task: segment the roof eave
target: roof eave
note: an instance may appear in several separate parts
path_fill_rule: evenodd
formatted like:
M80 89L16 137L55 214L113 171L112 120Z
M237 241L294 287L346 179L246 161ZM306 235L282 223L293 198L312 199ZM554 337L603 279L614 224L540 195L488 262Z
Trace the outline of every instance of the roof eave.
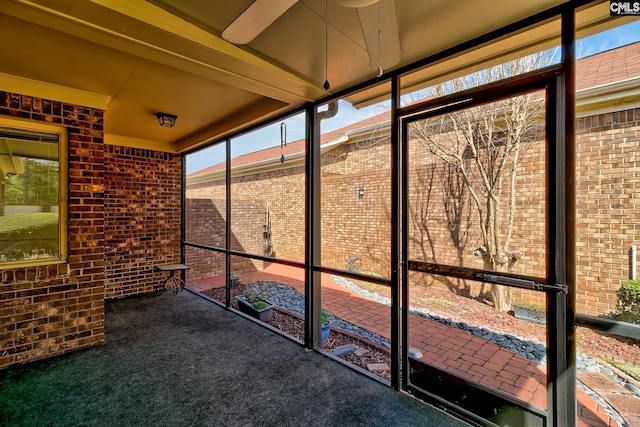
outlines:
M607 113L618 110L622 110L640 107L640 76L628 79L576 91L576 116L583 117L591 115Z

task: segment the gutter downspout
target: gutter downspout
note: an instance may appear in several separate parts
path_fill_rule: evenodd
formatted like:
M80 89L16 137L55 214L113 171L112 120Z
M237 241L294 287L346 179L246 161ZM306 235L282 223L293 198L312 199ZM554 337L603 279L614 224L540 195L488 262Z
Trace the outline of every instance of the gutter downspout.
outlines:
M306 173L306 234L305 238L306 244L306 251L305 262L306 266L305 277L305 347L310 350L320 346L321 336L321 274L319 268L321 264L321 231L320 222L321 200L320 192L321 188L321 136L320 121L334 117L338 111L338 101L332 101L327 104L329 109L318 113L315 107L308 108L308 116L311 127L308 131Z

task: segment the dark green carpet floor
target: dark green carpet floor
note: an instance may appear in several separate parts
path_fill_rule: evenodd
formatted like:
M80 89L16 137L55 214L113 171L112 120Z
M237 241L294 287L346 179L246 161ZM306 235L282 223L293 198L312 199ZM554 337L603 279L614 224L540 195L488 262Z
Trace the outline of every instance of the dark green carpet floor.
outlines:
M314 352L307 352L298 344L186 291L174 296L168 293L158 296L137 297L108 303L106 310L106 344L42 362L0 371L0 426L432 426L443 427L464 425L447 415Z

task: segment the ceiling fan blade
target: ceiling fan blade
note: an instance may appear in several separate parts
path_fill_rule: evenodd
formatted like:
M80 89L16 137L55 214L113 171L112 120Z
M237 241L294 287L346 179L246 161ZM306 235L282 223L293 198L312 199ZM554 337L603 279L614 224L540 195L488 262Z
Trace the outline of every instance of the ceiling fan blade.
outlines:
M341 5L345 7L349 7L353 8L362 7L368 6L378 2L380 0L332 0L336 3Z
M249 43L297 2L297 0L256 0L246 9L230 24L222 31L222 38L234 44L247 44Z
M394 0L380 0L379 4L374 4L370 6L357 8L357 11L368 53L372 70L376 70L380 67L384 70L388 70L392 68L401 61L401 52L399 36L394 4ZM378 37L378 30L380 27L380 37Z

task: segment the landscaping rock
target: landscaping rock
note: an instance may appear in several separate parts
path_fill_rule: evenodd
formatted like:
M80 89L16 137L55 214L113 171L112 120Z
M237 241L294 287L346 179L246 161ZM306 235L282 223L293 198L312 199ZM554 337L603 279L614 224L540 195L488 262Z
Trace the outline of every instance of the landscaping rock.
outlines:
M358 348L355 344L347 344L328 351L330 353L336 356L341 357L343 358L352 353L356 352Z
M367 369L371 372L375 372L386 371L390 370L389 366L385 363L377 363L373 364L369 364L367 365Z

